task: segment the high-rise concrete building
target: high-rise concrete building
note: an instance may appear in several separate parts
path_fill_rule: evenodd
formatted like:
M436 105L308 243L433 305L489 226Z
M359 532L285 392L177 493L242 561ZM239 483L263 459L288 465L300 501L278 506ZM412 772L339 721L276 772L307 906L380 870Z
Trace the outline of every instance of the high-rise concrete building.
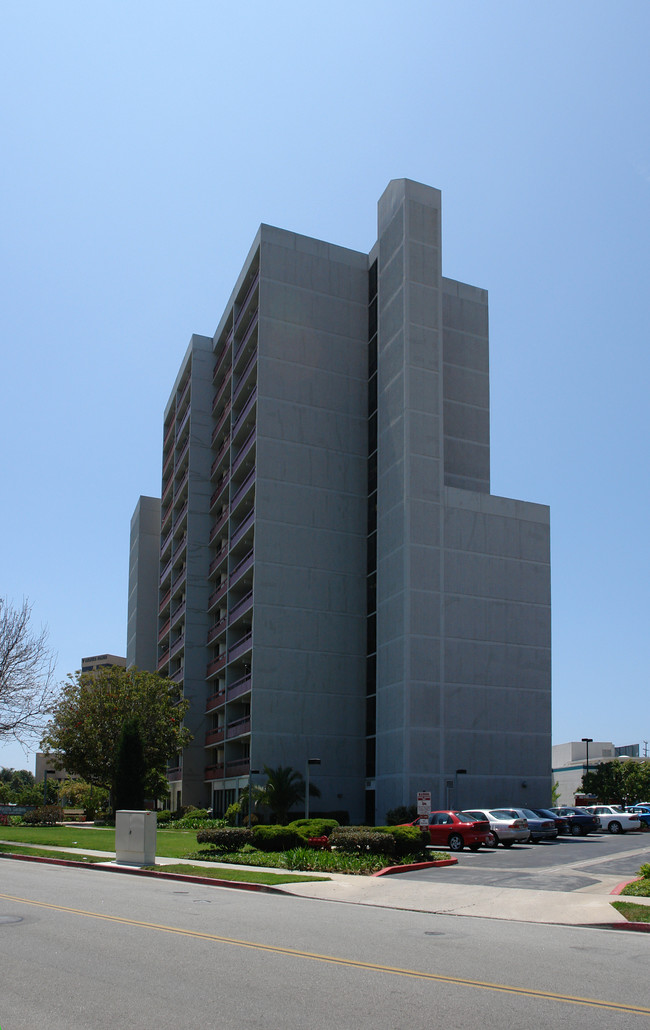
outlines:
M157 666L158 600L160 548L161 504L160 498L140 496L131 520L130 537L128 616L126 667L135 666L140 669L155 671Z
M549 511L545 506L490 494L488 311L486 291L441 276L440 191L408 180L394 180L379 201L377 242L368 254L261 225L213 338L192 336L164 415L158 669L179 683L192 703L187 721L195 740L168 772L172 804L210 804L221 813L262 766L289 765L304 773L308 759L321 759L312 779L321 790L318 811L347 811L354 822L383 820L388 808L414 801L417 791L431 790L433 805L549 804L551 783Z

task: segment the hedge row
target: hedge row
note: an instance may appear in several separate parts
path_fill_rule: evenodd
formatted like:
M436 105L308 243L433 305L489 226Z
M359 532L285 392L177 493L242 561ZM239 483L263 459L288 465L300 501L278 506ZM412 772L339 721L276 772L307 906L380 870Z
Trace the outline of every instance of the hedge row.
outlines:
M207 844L220 851L235 852L248 845L265 852L287 851L304 846L309 837L329 835L329 845L340 852L380 854L397 857L419 852L428 838L416 827L346 827L313 825L332 822L327 820L309 820L307 825L300 826L258 825L251 830L247 828L227 827L201 830L197 835L197 843ZM312 831L322 829L322 833ZM295 821L305 823L304 819Z

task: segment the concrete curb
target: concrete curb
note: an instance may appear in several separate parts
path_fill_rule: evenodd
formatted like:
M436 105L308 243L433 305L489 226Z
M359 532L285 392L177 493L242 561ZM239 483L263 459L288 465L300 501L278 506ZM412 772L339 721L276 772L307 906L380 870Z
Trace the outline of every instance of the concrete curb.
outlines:
M641 877L635 877L635 878L621 882L613 888L610 892L611 895L620 895L623 889L630 884L637 882L643 878Z

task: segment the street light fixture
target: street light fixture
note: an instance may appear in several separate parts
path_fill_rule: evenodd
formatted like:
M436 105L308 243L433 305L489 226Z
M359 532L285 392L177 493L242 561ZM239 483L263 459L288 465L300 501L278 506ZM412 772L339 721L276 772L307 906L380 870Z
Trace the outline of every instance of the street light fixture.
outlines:
M585 775L588 776L589 774L589 744L593 742L593 738L586 737L582 739L586 746L586 771Z
M306 767L305 788L305 820L309 819L309 797L310 775L310 766L315 765L320 765L322 761L318 758L307 759Z

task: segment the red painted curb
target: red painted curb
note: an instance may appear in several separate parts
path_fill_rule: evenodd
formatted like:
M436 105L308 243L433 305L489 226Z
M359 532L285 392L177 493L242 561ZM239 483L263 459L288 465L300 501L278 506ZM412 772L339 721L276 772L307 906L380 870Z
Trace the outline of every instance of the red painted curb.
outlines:
M623 889L630 884L637 882L644 878L640 877L634 877L636 878L619 883L615 888L610 891L610 895L620 895Z
M437 860L428 862L414 863L405 865L386 867L372 874L373 877L417 870L435 867L450 866L458 863L458 858L449 858L451 859Z

